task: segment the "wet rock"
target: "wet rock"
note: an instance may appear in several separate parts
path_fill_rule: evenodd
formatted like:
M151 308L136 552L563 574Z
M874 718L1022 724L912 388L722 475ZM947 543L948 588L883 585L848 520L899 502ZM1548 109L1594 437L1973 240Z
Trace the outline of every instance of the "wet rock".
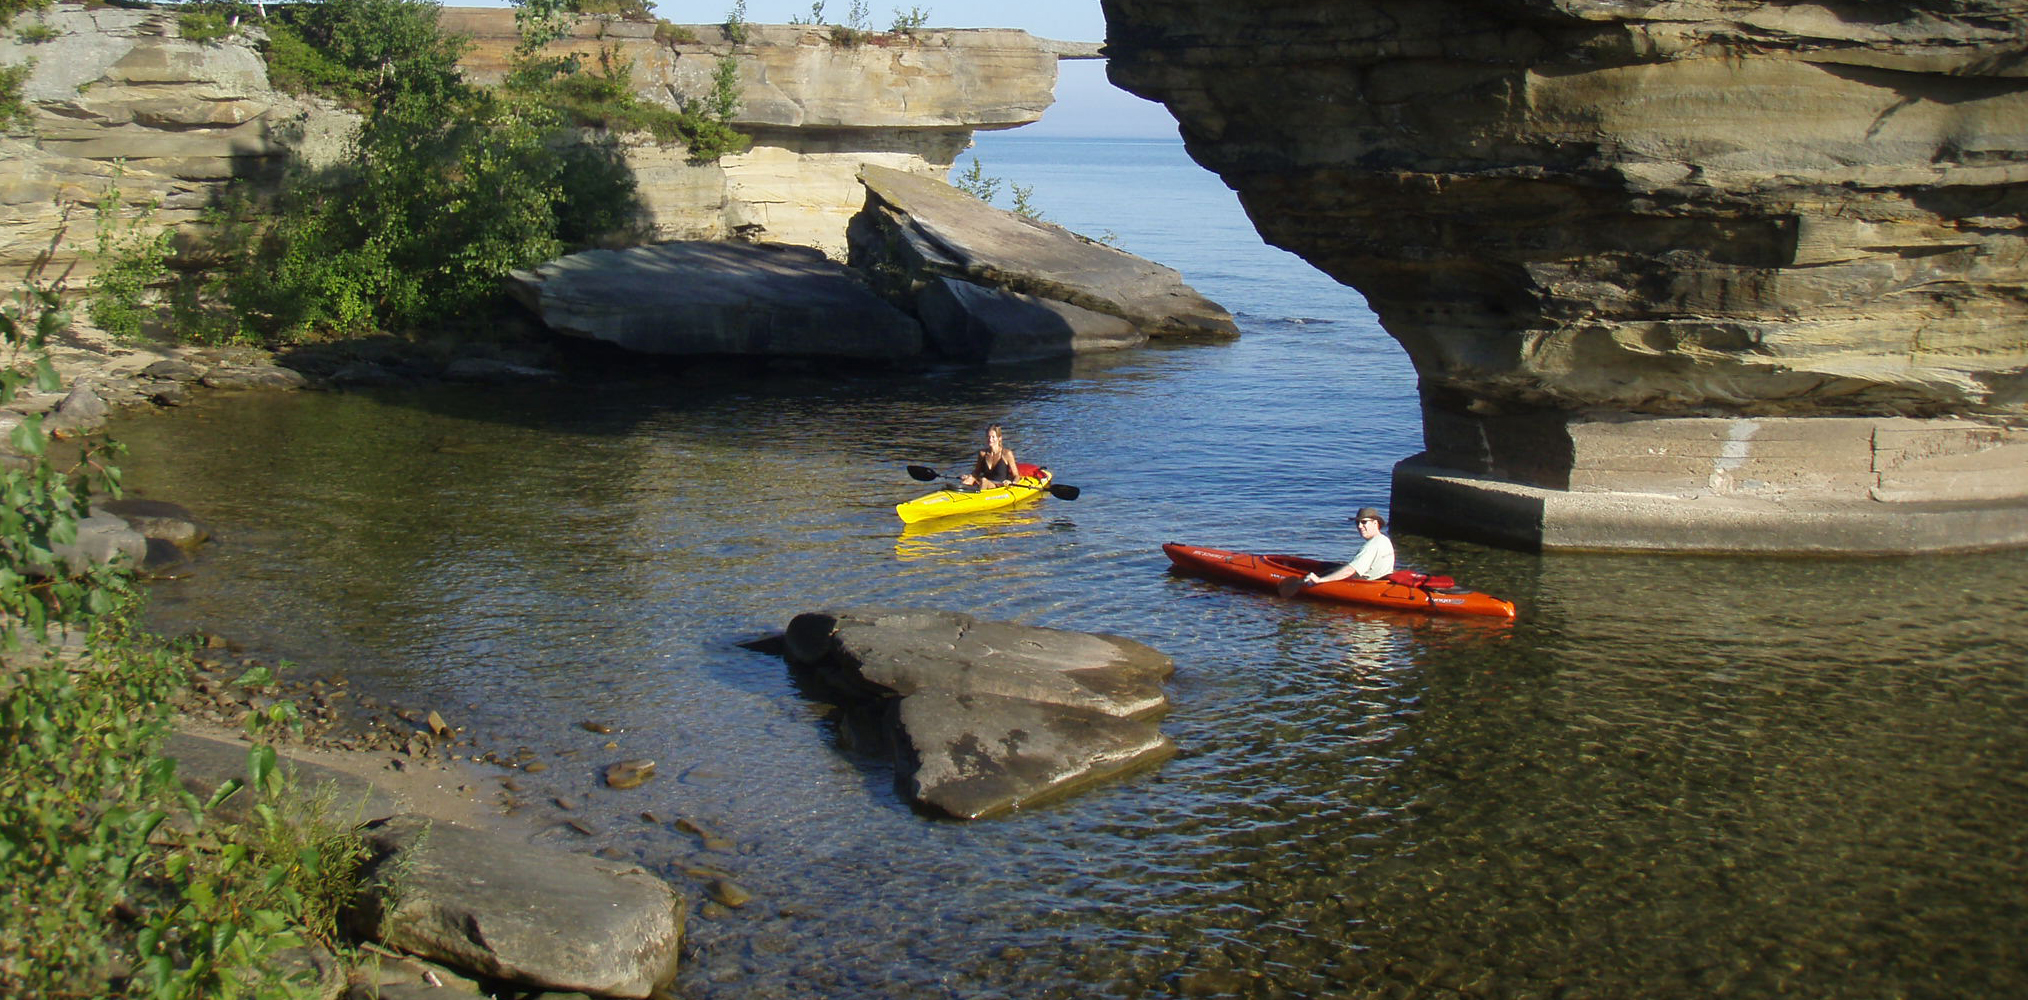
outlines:
M159 539L146 539L146 551L139 568L145 576L155 579L165 580L182 578L190 574L192 566L190 555L187 551L169 542Z
M270 364L255 363L251 364L222 364L205 373L199 381L206 387L221 390L290 390L303 388L307 383L305 377L294 370Z
M370 825L365 834L376 855L365 873L400 872L396 891L375 885L358 917L359 930L397 949L494 979L546 990L579 991L603 996L642 997L674 978L681 941L683 901L673 888L639 866L550 851L450 824L405 815Z
M150 540L160 540L185 549L193 548L209 539L209 532L187 508L165 501L126 497L97 504L98 509L122 518L127 524Z
M718 879L711 883L708 890L712 900L730 908L736 909L744 906L753 899L753 894L738 883L728 879Z
M76 538L71 543L51 544L51 550L63 564L73 567L108 565L120 559L132 565L140 565L147 557L147 540L119 517L95 511L78 522ZM42 567L44 573L54 572L50 567Z
M460 358L452 361L444 368L443 377L451 381L491 384L506 384L539 381L553 381L561 377L557 371L488 358Z
M958 818L976 818L1011 810L1165 758L1175 750L1152 720L1169 708L1162 684L1174 671L1170 659L1151 648L1124 638L983 621L959 613L920 609L860 608L798 615L785 634L785 657L854 708L865 726L885 728L894 748L897 772L914 801L926 808Z
M608 787L624 790L639 787L655 775L655 762L647 759L633 759L608 765L604 771L604 778Z

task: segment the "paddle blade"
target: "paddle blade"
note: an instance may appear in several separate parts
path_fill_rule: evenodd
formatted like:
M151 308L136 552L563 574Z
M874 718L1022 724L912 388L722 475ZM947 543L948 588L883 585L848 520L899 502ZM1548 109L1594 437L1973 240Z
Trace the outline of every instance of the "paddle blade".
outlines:
M1051 495L1057 498L1065 500L1076 500L1082 491L1077 487L1066 485L1057 485L1053 484L1047 488Z
M1289 577L1277 583L1277 592L1281 598L1294 598L1304 586L1302 577Z
M913 479L926 482L938 479L939 475L933 468L917 465L909 465L906 470Z

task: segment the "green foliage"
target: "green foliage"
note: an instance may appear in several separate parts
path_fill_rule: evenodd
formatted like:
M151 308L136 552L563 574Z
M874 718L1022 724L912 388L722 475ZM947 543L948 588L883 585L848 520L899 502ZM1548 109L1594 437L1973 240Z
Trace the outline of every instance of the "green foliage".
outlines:
M30 125L33 119L24 97L25 83L33 67L33 61L11 66L0 66L0 132Z
M26 12L44 10L52 5L53 0L0 0L0 27L10 23L19 15Z
M519 39L516 50L517 62L526 62L549 45L567 37L574 26L577 16L572 0L512 0Z
M446 101L464 89L456 63L468 44L463 37L444 34L437 25L441 7L431 0L325 0L292 8L268 22L269 42L265 53L275 85L295 93L313 92L333 97L363 110L407 93L423 93Z
M165 702L183 680L176 658L126 650L74 664L52 656L16 657L0 704L0 905L10 917L10 933L0 937L0 996L95 996L103 993L112 951L106 924L128 890L129 880L145 868L153 853L147 840L174 807L181 788L175 781L173 765L156 754L166 730Z
M855 46L863 43L872 37L870 26L870 13L867 0L851 0L845 23L831 26L830 39L835 46ZM814 4L813 16L820 17L822 4Z
M748 23L746 19L747 0L734 0L724 23L724 28L729 39L736 44L745 44L748 39Z
M889 29L892 33L908 34L921 29L928 23L930 12L926 7L912 7L905 11L898 7L893 9L894 18Z
M33 417L20 425L10 442L29 462L0 471L0 911L7 915L7 933L0 935L0 997L128 997L179 1000L237 997L283 1000L316 996L311 986L290 981L273 954L308 938L337 944L337 916L352 897L366 849L334 817L330 800L306 798L287 786L271 745L250 748L247 781L230 783L208 803L200 803L176 780L176 762L161 755L172 697L187 683L190 655L135 631L140 599L129 566L67 566L53 548L74 539L91 494L120 492L118 470L101 460L114 450L104 442L89 443L71 467L58 469ZM0 304L0 403L31 380L48 392L59 386L43 348L68 322L60 290L30 282ZM265 795L246 824L219 824L206 811L249 784ZM281 701L249 719L254 734L296 721L293 705ZM55 631L85 636L81 652L57 654Z
M824 9L826 5L824 0L815 0L811 5L811 12L808 19L792 15L788 23L794 25L822 26L827 23L824 16Z
M984 173L982 161L975 156L967 170L950 181L952 186L990 204L997 197L1004 182L1001 178ZM1040 221L1044 218L1033 202L1033 187L1013 183L1009 186L1013 203L1011 211L1018 215Z
M996 196L1003 182L1001 178L985 175L982 161L975 157L967 171L951 181L952 186L990 204Z
M122 193L118 186L122 165L116 162L114 177L95 205L97 229L93 249L88 253L95 269L88 288L88 310L94 324L119 340L139 337L144 323L152 311L146 300L151 287L167 279L170 253L172 234L151 224L156 204L152 201L141 204L133 217L121 221Z
M668 45L698 42L697 34L689 27L657 19L653 37L657 42Z
M178 34L182 39L198 42L208 42L233 36L237 33L237 24L226 15L210 10L196 10L180 14L178 18Z
M572 9L581 14L637 22L656 22L653 5L645 0L573 0Z
M1015 214L1028 218L1039 220L1043 219L1041 212L1033 203L1033 187L1031 186L1010 183L1010 190L1013 204L1011 209Z
M42 44L53 40L62 35L60 31L45 22L37 21L16 29L16 35L22 41L29 44Z
M617 45L602 47L596 58L596 68L586 68L583 54L549 55L525 37L507 79L507 89L528 100L557 110L569 124L623 132L646 131L663 144L684 144L694 162L708 162L745 149L750 141L729 126L738 108L738 65L729 53L718 60L712 93L699 101L686 101L676 110L641 99L634 90L631 64Z
M564 159L545 141L558 119L544 108L472 94L448 109L418 94L402 95L369 118L359 138L360 154L352 176L335 187L307 177L290 186L278 222L263 238L234 295L237 304L271 332L295 341L314 331L354 333L378 329L406 329L454 317L492 296L503 273L551 258L561 250L555 207L562 198Z

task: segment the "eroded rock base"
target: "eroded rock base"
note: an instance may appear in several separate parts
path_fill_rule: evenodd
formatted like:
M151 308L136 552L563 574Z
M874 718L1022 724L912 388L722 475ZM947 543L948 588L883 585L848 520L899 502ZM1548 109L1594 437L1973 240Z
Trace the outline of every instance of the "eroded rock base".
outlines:
M2028 498L1983 501L1898 503L1863 499L1804 498L1773 500L1750 497L1545 489L1424 464L1420 455L1395 465L1391 508L1396 529L1425 536L1460 539L1525 550L1663 551L1685 553L1717 553L1886 555L1983 550L2028 546Z

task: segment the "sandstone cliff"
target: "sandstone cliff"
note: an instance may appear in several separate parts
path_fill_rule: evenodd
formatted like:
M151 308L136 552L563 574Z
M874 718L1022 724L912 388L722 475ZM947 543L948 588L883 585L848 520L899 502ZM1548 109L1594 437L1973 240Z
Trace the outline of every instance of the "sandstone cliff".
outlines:
M865 200L855 174L865 162L942 177L976 129L1010 128L1037 120L1053 98L1057 46L1017 31L933 31L838 47L816 29L754 25L744 44L733 45L717 25L690 28L697 42L657 41L653 25L586 18L559 48L593 54L611 44L630 62L640 94L671 106L709 94L718 56L731 52L739 66L741 111L734 124L755 138L750 151L709 164L690 164L686 150L635 137L623 139L624 155L640 184L644 239L721 238L736 234L813 246L842 258L846 222ZM84 274L76 249L94 238L93 205L107 189L119 163L124 219L154 204L152 222L187 236L228 179L266 181L291 162L326 163L340 155L355 120L341 110L292 98L269 87L262 59L246 37L203 43L178 38L175 12L59 5L37 16L52 37L32 42L13 32L0 36L0 66L34 62L25 93L34 114L33 129L0 137L0 280L14 280L39 263L47 277ZM515 39L510 9L446 8L441 24L474 40L463 68L478 81L498 79Z
M1861 549L2028 543L2028 437L2019 426L2028 413L2028 10L2015 0L1934 0L1909 4L1402 0L1105 0L1113 82L1171 108L1194 157L1234 187L1263 235L1361 291L1416 365L1423 391L1428 451L1397 474L1397 519L1455 531L1503 509L1508 522L1485 533L1522 544L1729 547L1688 512L1758 510L1778 523L1802 504L1856 502L1854 518L1917 517L1916 502L1970 500L2015 511L1975 523L1943 516L1929 542L1765 539L1740 547ZM1583 493L1668 497L1597 532L1564 531L1578 515L1555 510ZM1914 431L1927 441L1912 453L1897 444Z

